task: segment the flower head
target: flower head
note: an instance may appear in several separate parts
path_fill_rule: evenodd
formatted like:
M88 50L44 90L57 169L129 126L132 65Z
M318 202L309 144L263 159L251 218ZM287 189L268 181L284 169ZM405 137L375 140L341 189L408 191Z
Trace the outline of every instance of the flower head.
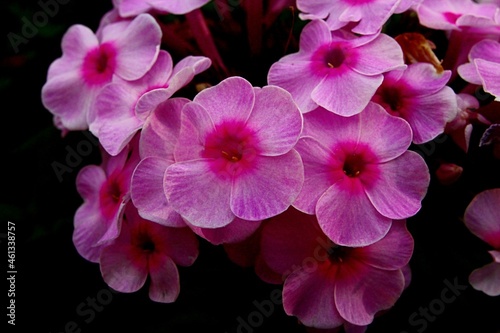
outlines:
M417 153L407 150L411 142L411 129L405 120L390 115L377 104L370 103L364 111L357 115L347 118L336 115L320 108L304 116L304 132L296 147L303 160L305 173L305 181L301 192L294 203L294 207L309 214L317 214L319 224L325 234L336 244L346 246L365 246L381 239L389 230L393 219L404 219L417 213L427 189L430 177L428 169L424 161Z
M186 266L192 265L198 256L198 240L192 231L188 228L169 228L146 220L140 217L131 202L127 206L120 236L111 244L103 248L100 258L100 267L104 281L112 288L121 292L134 292L140 289L145 283L149 275L150 279L149 296L152 301L170 303L176 300L180 292L179 276L177 265Z
M227 225L236 217L246 220L257 221L279 214L289 207L299 192L303 182L303 169L300 157L294 148L302 129L302 116L289 93L278 87L269 86L261 88L253 88L248 81L239 77L231 77L212 87L204 90L182 109L181 129L174 153L176 163L167 168L164 179L165 192L170 205L191 224L200 227L217 228Z
M302 112L308 112L314 109L319 105L330 111L343 116L350 116L361 112L366 106L383 80L383 73L404 66L402 50L395 40L385 34L377 34L359 37L351 33L339 30L332 32L324 21L314 20L303 28L300 39L300 49L298 53L287 55L271 66L268 75L268 84L281 86L289 91L299 106Z
M285 279L283 289L283 303L286 314L295 316L306 326L325 329L338 327L344 324L362 326L370 324L373 320L375 314L382 310L392 307L405 288L405 278L403 272L411 257L413 249L413 239L407 230L404 221L395 221L390 230L381 240L369 246L355 248L336 245L322 232L313 216L290 210L284 218L273 218L263 227L261 245L261 256L269 267Z
M404 71L392 71L384 75L384 81L377 91L372 100L385 108L391 114L407 120L412 129L414 143L421 144L431 140L444 132L446 123L454 119L457 113L457 101L456 94L446 84L452 72L448 71L438 74L433 66L427 63L416 63L409 65Z
M99 38L87 27L80 25L75 25L69 28L62 40L62 46L63 56L52 63L48 72L47 81L42 89L42 100L45 107L56 117L63 127L69 130L86 130L95 117L93 106L94 100L102 87L111 82L117 77L126 80L136 80L143 76L153 65L158 55L161 37L161 31L153 16L144 13L129 22L120 22L107 25L102 31Z
M100 166L90 165L81 169L76 180L77 190L85 202L76 210L74 221L73 243L80 254L89 261L97 262L103 246L109 243L119 235L123 216L123 211L130 198L130 183L134 169L139 161L137 139L135 139L118 156L110 156L103 150L103 161Z

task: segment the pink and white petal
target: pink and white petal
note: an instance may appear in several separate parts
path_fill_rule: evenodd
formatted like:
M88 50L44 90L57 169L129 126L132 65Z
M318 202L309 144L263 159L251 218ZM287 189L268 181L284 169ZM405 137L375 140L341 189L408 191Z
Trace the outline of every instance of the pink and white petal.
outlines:
M413 142L416 144L421 144L432 140L444 132L445 127L448 121L451 117L449 112L456 112L457 108L457 102L456 95L450 87L444 86L439 92L429 95L424 95L412 98L406 101L407 108L400 110L401 116L408 121L412 129L413 135Z
M322 0L297 0L297 8L302 12L301 15L305 15L302 13L307 13L313 15L317 18L323 19L327 17L331 10L332 5L330 2Z
M335 304L336 266L324 265L329 267L321 267L311 272L307 270L299 270L288 276L284 284L283 291L283 304L285 312L291 316L295 316L299 319L301 323L309 327L325 329L337 327L343 324L345 321L339 313Z
M387 270L394 270L399 269L408 264L413 252L414 242L412 237L406 227L406 223L403 221L394 221L388 233L379 241L369 246L353 249L351 253L357 260L374 267Z
M149 291L149 296L152 301L164 303L171 303L175 301L179 295L180 289L179 273L177 267L172 259L166 256L159 254L155 254L149 257L149 273L151 281Z
M210 0L190 0L176 1L154 0L150 0L149 2L155 9L177 15L181 15L186 14L205 5Z
M121 229L123 218L124 211L127 204L131 199L128 193L122 200L117 209L116 213L114 217L107 221L107 228L101 238L97 241L96 245L98 246L111 244L115 239L119 237Z
M343 117L335 114L319 106L318 108L304 115L304 128L302 134L303 137L308 136L313 137L326 147L335 147L338 143L349 142L358 142L361 134L361 119L359 115L348 117Z
M173 90L168 88L157 88L148 91L141 95L137 101L134 112L136 117L142 121L146 121L151 114L160 104L168 100L173 94Z
M126 80L135 80L141 78L153 65L159 53L161 38L161 30L155 19L150 14L139 14L114 42L117 48L116 65L115 74ZM103 34L103 42L110 37Z
M490 254L495 262L500 263L500 251L493 250L488 252L490 253Z
M90 50L99 46L99 42L92 30L85 26L78 24L70 27L64 35L62 39L61 46L63 54L63 58L67 62L71 62L78 65L85 57ZM60 67L58 68L50 68L48 79L49 79L53 76L65 73L64 68Z
M211 59L203 56L187 56L179 61L174 67L173 71L171 76L173 77L177 75L181 71L185 68L191 68L195 75L200 73L206 70L211 66Z
M401 270L382 270L353 260L343 265L337 277L337 282L335 286L335 303L340 314L346 321L360 326L370 324L373 320L376 313L382 310L388 309L393 306L401 294L404 288L404 277Z
M404 72L400 80L405 83L404 96L416 96L427 95L436 93L444 87L450 78L452 74L450 70L446 70L440 73L439 74L431 63L415 63L408 66Z
M366 195L360 181L356 179L352 179L346 176L331 186L319 199L316 208L316 213L320 227L323 231L335 244L352 247L366 246L380 240L389 232L392 222L392 220L380 214L373 206L369 199Z
M473 84L480 85L482 84L481 78L477 71L477 69L474 63L468 63L458 66L457 70L460 76L466 81Z
M131 189L131 197L134 204L137 208L141 217L168 227L182 227L187 226L181 217L168 203L164 190L163 182L165 171L172 162L158 157L147 157L138 164L132 176Z
M500 63L500 44L498 41L491 39L483 39L473 46L470 51L469 56L469 60L472 61L477 59L481 59L495 63Z
M290 94L282 88L271 86L267 86L255 92L255 101L254 108L247 121L247 125L254 131L259 143L259 147L262 155L269 156L275 156L283 154L291 150L296 144L302 129L302 117L301 113ZM273 127L268 125L273 123Z
M360 124L359 142L367 145L377 158L376 163L382 163L393 159L403 154L411 144L412 136L412 131L409 124L405 120L388 114L380 105L373 103L369 103L362 113L358 115ZM384 132L384 136L379 134Z
M63 126L69 130L84 130L88 129L88 125L87 118L95 98L100 88L99 86L90 87L84 86L79 72L70 71L65 74L59 75L46 82L42 88L42 100L44 107L59 118Z
M500 60L496 63L485 60L480 59L476 59L475 62L477 69L477 71L480 76L483 83L483 87L485 91L495 96L497 101L500 100L500 78L498 74L500 71Z
M300 36L300 52L308 53L312 53L318 50L322 46L331 42L332 36L329 28L327 24L322 20L314 20L306 25L303 29ZM311 3L315 1L308 1L308 6L314 6L319 4ZM304 0L301 5L303 6L305 5Z
M352 29L353 32L359 34L368 35L373 34L378 32L394 12L398 3L401 2L398 0L393 0L389 1L384 1L377 4L376 6L374 5L367 4L359 6L361 12L362 18L357 26Z
M294 207L308 214L315 214L316 205L319 199L328 188L334 183L335 179L332 179L332 174L330 162L333 153L321 143L312 137L303 137L298 142L295 148L299 153L302 159L304 167L304 183L301 191L293 203Z
M301 265L304 260L309 257L319 256L322 253L317 248L323 243L328 243L326 236L322 233L317 224L316 218L312 215L308 215L300 212L292 208L283 213L270 219L263 227L260 245L261 247L260 254L265 263L272 270L284 276L289 275L294 270ZM318 260L322 259L325 260L326 253L325 251L323 258L313 258ZM320 244L319 239L324 241ZM321 250L324 251L328 250L328 248Z
M164 50L160 50L157 58L154 64L148 72L138 80L145 88L156 87L160 87L167 86L169 78L172 76L173 70L173 61L171 56L168 52Z
M134 112L134 107L137 96L135 96L133 90L124 85L111 83L102 89L96 99L95 105L96 117L90 125L90 129L98 138L103 147L110 155L115 156L121 152L132 139L137 131L142 128L143 122L135 117Z
M470 231L481 239L489 244L496 249L500 249L500 211L498 208L500 205L500 189L490 189L479 193L472 200L466 209L464 216L464 220L465 224Z
M490 296L500 296L500 262L493 262L475 270L470 274L469 279L470 284L472 285L474 289L481 291Z
M414 215L421 209L421 202L425 195L430 181L430 176L428 168L424 160L419 154L412 151L407 151L396 159L377 165L380 169L379 177L375 184L365 189L367 195L372 204L380 214L391 219L404 219Z
M219 228L229 224L235 217L230 207L232 179L223 179L222 177L211 170L209 160L202 159L175 163L168 167L165 174L164 183L164 187L167 198L171 206L191 224L203 228Z
M148 266L147 257L144 255L137 255L131 245L124 242L116 242L118 243L105 247L102 251L100 261L100 268L103 279L111 288L120 292L129 293L137 291L145 284L148 274Z
M268 73L268 78L267 78L269 85L276 85L290 92L303 114L314 109L318 106L311 97L312 92L321 81L321 77L315 76L311 69L311 61L285 61L282 59L272 65Z
M120 16L125 17L134 17L140 14L151 10L151 6L148 2L140 0L113 0L114 7L118 9Z
M283 212L292 204L299 193L304 182L304 171L301 158L297 151L292 150L283 155L271 157L263 156L258 156L251 162L255 163L253 169L247 173L240 174L234 179L231 191L230 207L233 213L239 218L252 221L261 220L275 216Z
M174 151L175 161L183 161L197 159L201 158L205 147L206 136L215 131L214 123L207 112L204 107L197 103L193 102L189 102L182 108L180 135L179 133L178 142Z
M94 165L90 165L82 168L79 172L76 179L76 187L78 192L82 198L86 201L99 201L99 192L101 187L106 180L106 175L103 169L99 166Z
M359 74L374 76L380 74L403 67L404 67L403 54L402 50L398 43L390 36L383 34L379 34L375 39L370 42L351 50L353 53L346 60L346 64Z
M227 225L223 227L219 228L202 228L194 226L190 226L193 231L198 235L213 244L218 245L228 243L235 243L240 242L244 240L253 234L260 226L262 221L249 221L240 219L235 217L233 221Z
M179 135L181 124L181 110L190 100L183 98L172 98L160 104L145 122L141 133L140 144L140 154L142 158L150 156L157 156L168 160L173 163L174 159L174 151Z
M252 85L246 80L240 77L229 77L215 86L203 90L197 94L193 101L203 106L215 125L217 125L225 121L246 121L250 115L254 106L255 100L255 94Z
M344 66L340 70L333 75L326 76L314 89L311 94L313 101L324 108L334 113L345 117L354 115L360 113L367 105L375 93L377 89L383 82L383 75L366 76L353 71Z
M78 253L84 258L92 262L98 262L100 254L101 254L102 246L96 246L97 242L101 239L102 235L106 232L108 224L107 222L100 213L100 208L98 202L86 202L77 209L74 218L74 229L72 239L74 245Z

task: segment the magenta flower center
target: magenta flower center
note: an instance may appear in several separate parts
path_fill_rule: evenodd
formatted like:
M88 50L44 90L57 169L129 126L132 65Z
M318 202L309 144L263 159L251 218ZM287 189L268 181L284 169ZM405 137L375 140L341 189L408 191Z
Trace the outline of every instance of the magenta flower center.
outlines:
M345 43L332 43L321 46L312 56L311 59L311 70L316 74L322 76L332 74L333 71L337 71L342 70L342 66L346 64L347 58L352 58L352 53Z
M238 175L242 172L252 169L254 165L253 161L259 152L258 143L254 132L250 129L242 122L231 121L229 122L224 122L216 127L214 131L207 136L205 143L205 148L202 153L202 157L212 159L211 164L211 169L215 172L221 174L228 174L232 176Z
M112 174L102 186L100 190L100 197L101 211L103 216L109 219L114 217L121 203L123 197L126 192L125 185L120 180L118 175Z
M352 248L341 246L334 244L328 250L328 257L331 263L337 264L341 263L347 259L352 249Z
M137 235L137 239L135 241L135 246L142 252L148 254L150 254L154 252L156 247L154 242L149 235L149 234L142 232L141 232Z
M115 71L116 67L116 49L111 43L105 43L88 52L83 62L82 72L84 81L90 85L101 85L105 83L110 82Z
M399 90L399 89L394 88L386 87L381 90L381 92L382 102L389 107L392 111L396 112L400 110L402 108L403 104L403 99Z
M331 68L336 68L340 67L343 63L345 59L345 56L343 51L340 47L336 47L326 52L324 60L326 65Z
M349 177L357 177L361 174L365 167L365 161L363 160L363 156L355 153L353 154L347 155L345 161L344 160L343 170L344 174L348 176Z

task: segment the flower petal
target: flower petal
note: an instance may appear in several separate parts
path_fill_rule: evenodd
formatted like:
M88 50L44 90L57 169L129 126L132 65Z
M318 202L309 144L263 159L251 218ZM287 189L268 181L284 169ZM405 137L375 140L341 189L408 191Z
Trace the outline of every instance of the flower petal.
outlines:
M295 145L302 130L302 116L297 106L288 92L281 88L271 86L267 86L255 91L255 104L252 112L246 124L254 131L259 142L259 146L262 155L269 156L274 156L283 154L291 150Z
M250 236L258 229L261 224L261 221L249 221L235 218L232 222L225 226L220 228L202 228L194 226L190 226L193 231L198 235L203 238L207 240L214 245L218 245L226 243L233 243L240 242L244 240Z
M274 216L286 210L293 202L299 193L304 181L303 168L302 160L299 155L294 149L283 155L274 157L258 156L254 159L255 166L253 170L239 175L235 178L231 192L230 206L234 214L240 218L253 221L260 220Z
M470 274L469 279L470 284L472 285L474 289L479 290L490 296L500 296L500 262L493 262L475 270Z
M149 296L151 300L164 303L173 303L177 298L180 291L180 283L178 270L173 260L167 256L159 255L152 255L149 260L149 272L151 280L149 291Z
M410 217L416 214L421 209L421 202L425 195L430 181L430 176L427 165L420 155L412 151L408 151L399 157L393 160L378 165L380 169L379 178L374 185L366 188L366 194L377 210L382 215L392 219L402 219Z
M369 245L379 240L386 235L391 226L392 220L383 216L375 209L365 193L360 181L346 176L335 183L320 197L316 207L316 212L319 224L324 233L335 243L339 245L354 247Z
M211 170L208 161L203 159L175 163L168 167L165 174L164 183L164 187L167 198L171 206L185 218L190 224L204 228L220 228L230 223L235 217L230 208L231 187L232 179L223 179Z
M500 249L500 211L498 208L500 204L500 189L490 189L477 194L469 204L465 211L464 218L465 224L472 233L496 249Z

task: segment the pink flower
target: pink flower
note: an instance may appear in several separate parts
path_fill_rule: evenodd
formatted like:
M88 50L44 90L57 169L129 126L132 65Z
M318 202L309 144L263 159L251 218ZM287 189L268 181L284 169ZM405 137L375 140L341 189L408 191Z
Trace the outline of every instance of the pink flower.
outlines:
M343 116L350 116L361 112L366 106L383 80L383 73L404 66L401 48L394 39L384 34L358 37L348 32L342 31L331 32L326 23L320 20L315 20L305 26L301 34L299 52L287 55L271 66L268 76L268 84L281 86L289 91L299 106L302 112L308 112L314 109L319 105L328 110Z
M400 13L406 11L412 6L414 1L386 0L372 0L368 1L350 0L341 0L337 1L325 0L297 0L297 7L302 13L298 15L304 20L324 19L331 30L336 30L346 26L350 23L355 23L352 32L364 35L368 35L378 33L387 20L395 13Z
M304 165L305 178L302 190L293 205L298 209L309 214L316 214L322 231L336 244L347 246L365 246L380 240L389 231L393 219L405 219L417 213L421 206L421 201L426 193L430 178L428 169L424 161L417 153L407 150L411 142L411 129L405 120L390 115L379 105L370 103L364 111L357 115L345 118L320 108L304 116L304 132L296 147L302 158Z
M113 0L114 7L117 8L121 16L124 17L136 16L142 13L154 10L179 15L188 13L203 6L211 0Z
M472 233L493 247L495 249L489 252L494 260L493 262L475 270L469 275L469 281L474 288L481 291L490 296L496 296L500 295L500 195L500 189L490 189L482 192L475 196L466 209L464 218L465 224Z
M191 224L203 228L216 228L225 226L237 217L244 220L257 221L279 214L288 208L295 199L303 183L303 167L299 154L293 149L302 130L302 116L289 93L278 87L268 86L261 88L253 88L249 82L239 77L231 77L212 87L202 91L189 103L183 107L180 132L174 155L176 162L167 168L164 179L165 192L170 205Z
M476 27L494 26L494 16L498 7L493 4L478 4L471 0L424 0L415 8L421 25L432 29L443 30L459 30L465 27L469 27L478 26Z
M130 22L121 22L107 25L103 30L100 38L96 37L90 29L81 25L75 25L69 28L62 40L62 46L63 56L52 63L48 72L47 81L42 89L42 100L45 107L58 118L62 126L69 130L85 130L95 117L92 108L94 100L101 88L118 77L127 80L136 80L143 76L151 67L155 61L159 51L161 36L161 30L153 17L147 14L139 16Z
M189 83L195 75L207 69L211 62L207 57L201 57L189 56L183 59L174 67L172 59L169 53L163 50L159 53L156 63L142 78L134 81L117 80L103 88L96 98L95 106L96 116L90 127L91 132L98 137L100 142L106 151L112 155L117 155L143 125L145 120L158 104L169 98L177 91Z
M180 292L179 275L177 265L184 266L192 266L198 255L198 240L189 228L168 228L141 218L131 203L129 203L125 212L121 235L111 244L103 248L100 258L100 268L104 281L112 288L118 291L128 293L137 291L144 285L148 276L150 277L149 295L150 299L157 302L170 303L176 300Z
M391 114L407 120L413 130L413 143L418 144L428 142L444 132L446 123L454 119L457 113L457 101L456 94L446 84L452 72L448 71L438 74L433 65L426 63L416 63L408 66L405 70L392 71L384 75L384 81L377 91L372 100L385 108Z
M117 156L110 156L102 150L103 160L101 166L93 165L87 166L81 169L76 180L77 190L85 202L77 209L74 219L73 243L81 256L90 261L97 262L103 246L119 236L124 208L130 198L130 183L133 171L139 161L137 140L135 140Z
M463 79L471 83L483 86L483 90L495 96L497 101L500 101L500 78L498 74L500 71L500 42L492 40L486 39L474 45L470 51L469 56L469 62L458 67L458 72Z
M395 221L387 234L380 241L368 246L355 248L340 246L328 239L316 223L314 216L291 211L286 218L272 219L263 227L261 245L261 255L269 267L284 277L283 296L283 303L286 314L295 316L306 326L323 329L335 328L344 324L362 326L370 324L377 313L393 306L405 288L404 268L410 260L413 249L413 240L403 221Z

